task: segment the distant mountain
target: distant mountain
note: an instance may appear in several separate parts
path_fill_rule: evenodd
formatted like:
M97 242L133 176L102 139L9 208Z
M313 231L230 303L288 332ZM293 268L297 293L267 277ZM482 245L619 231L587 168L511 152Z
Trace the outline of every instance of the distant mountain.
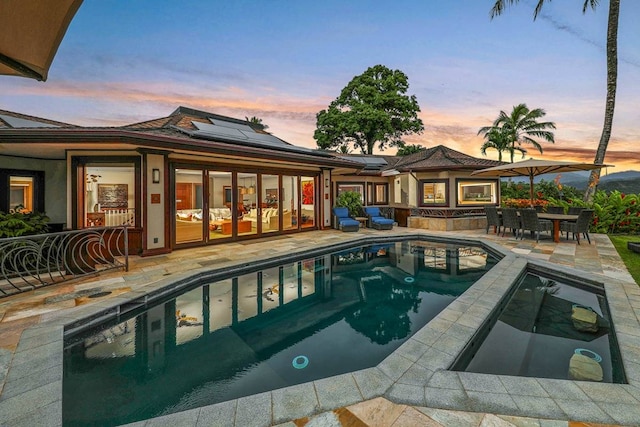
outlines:
M640 171L629 171L610 173L601 176L598 186L598 190L611 191L617 190L624 193L631 193L640 194ZM560 184L571 186L583 191L587 188L590 171L580 171L578 172L560 173ZM554 181L558 175L557 173L551 173L538 176L533 179L536 184L542 180L548 181ZM522 182L526 182L529 180L525 177L513 177L511 181Z

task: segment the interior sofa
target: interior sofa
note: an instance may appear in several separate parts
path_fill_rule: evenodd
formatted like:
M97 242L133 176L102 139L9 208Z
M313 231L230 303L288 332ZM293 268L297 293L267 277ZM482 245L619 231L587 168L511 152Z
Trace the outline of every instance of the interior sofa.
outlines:
M202 221L203 217L202 209L185 209L176 211L176 219L183 221ZM220 208L209 208L209 221L217 221L222 220L231 219L231 210L225 206Z
M278 208L263 208L261 220L263 230L278 230L279 221ZM253 208L247 214L243 215L242 220L251 221L252 223L252 227L256 228L258 220L257 209ZM283 213L283 228L290 228L292 225L292 214L290 210L284 208Z

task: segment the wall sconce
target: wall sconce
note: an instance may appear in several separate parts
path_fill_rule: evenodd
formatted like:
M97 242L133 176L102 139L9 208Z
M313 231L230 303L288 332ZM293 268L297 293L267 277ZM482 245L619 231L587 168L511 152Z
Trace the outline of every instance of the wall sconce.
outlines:
M152 182L155 184L160 183L160 170L154 168L152 171Z
M325 178L325 188L329 188L330 184L330 182L329 178Z

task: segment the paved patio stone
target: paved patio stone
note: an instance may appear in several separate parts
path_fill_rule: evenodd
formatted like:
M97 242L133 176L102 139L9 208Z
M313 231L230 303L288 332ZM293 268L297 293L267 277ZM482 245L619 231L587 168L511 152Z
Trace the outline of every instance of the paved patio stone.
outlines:
M439 350L434 347L429 348L417 362L419 364L427 368L436 370L441 369L446 369L450 366L454 359L454 356Z
M413 365L412 361L396 353L393 353L381 362L378 367L382 372L394 381L398 379Z
M534 378L507 376L498 376L499 379L509 394L514 395L528 396L549 397L549 395Z
M196 425L200 412L200 408L197 408L163 416L151 419L146 422L145 427L191 427Z
M380 370L376 367L355 372L352 375L364 399L371 399L383 395L394 382Z
M154 425L171 419L171 425L193 425L193 415L197 413L197 425L229 425L230 420L237 426L255 425L260 426L281 422L288 427L294 427L293 419L311 416L323 409L384 395L396 399L413 399L421 413L430 416L440 413L442 422L453 412L442 408L453 408L458 415L467 414L482 425L495 426L504 421L518 426L567 427L567 421L546 419L564 414L574 420L639 425L638 400L640 393L640 289L630 278L606 235L593 235L593 245L578 245L570 241L561 243L522 241L485 234L484 229L477 232L445 233L449 236L480 238L502 253L505 246L510 252L471 289L455 301L428 325L417 333L379 368L367 369L340 377L351 379L333 385L329 379L316 381L315 385L305 384L180 413L136 425ZM468 374L444 371L453 360L455 351L485 319L493 305L532 258L540 258L539 266L574 274L591 281L602 281L605 285L630 385L616 385L501 376L498 380L505 393L491 393L491 387L480 390L473 384L466 392L460 379ZM4 417L10 401L14 416L11 425L59 425L61 406L59 399L46 403L51 396L41 395L48 385L62 390L56 378L62 365L48 363L49 344L59 343L63 324L80 320L101 310L107 314L133 295L140 297L198 273L258 257L267 252L275 256L344 241L362 241L380 232L364 229L356 236L330 230L177 251L167 255L145 258L132 257L130 273L111 271L100 276L33 291L33 298L48 302L24 311L7 311L12 306L0 300L0 410ZM77 292L119 288L129 285L133 290L126 298L120 295L82 306L70 307L74 302L72 293L57 293L56 289L67 289ZM14 340L13 349L4 345L3 338L10 337L6 320L27 316L21 341ZM443 236L442 232L427 232L397 228L397 235L416 234ZM37 399L44 406L19 408L22 398ZM463 412L470 409L497 412L500 416ZM544 412L540 419L515 417L537 412ZM331 411L309 420L329 419ZM231 261L230 253L242 254L240 258ZM23 295L14 300L29 300L29 296ZM37 388L39 382L55 381ZM31 327L35 315L40 323ZM3 363L8 372L3 378ZM515 253L532 255L526 258Z
M390 401L411 405L425 406L424 389L422 386L409 385L396 383L389 389L385 395Z
M200 411L196 425L198 427L228 427L230 424L235 422L237 404L237 400L230 401L221 403L200 408Z
M579 401L566 399L554 399L556 403L567 415L571 420L587 420L607 424L613 424L615 423L614 419L609 416L596 405L594 404L587 404L583 401Z
M273 421L276 423L281 423L291 419L299 418L311 415L319 411L319 405L314 386L312 383L306 383L272 391L273 407Z
M597 405L612 418L618 423L625 425L633 425L637 426L640 419L640 406L636 404L612 403L604 403L598 402Z
M527 396L511 395L511 397L518 407L520 415L532 417L550 417L556 419L561 419L567 417L567 416L555 402L553 399L547 397Z
M349 405L361 401L363 398L351 373L332 377L314 381L316 391L318 398L320 410L327 410Z
M242 427L267 427L271 425L272 419L272 403L271 392L267 392L245 397L237 399L237 404L235 418L235 426Z
M440 424L445 427L474 426L479 426L484 416L484 414L479 413L456 411L437 409L425 407L417 407L416 409L427 415Z
M466 391L486 391L492 393L506 394L508 392L500 380L498 376L489 374L483 374L468 372L463 372L459 374L459 378Z
M510 395L507 394L483 392L471 391L467 391L466 393L468 397L471 410L491 413L495 413L516 415L520 410Z
M466 410L473 410L469 403L468 397L464 391L460 389L449 389L430 387L426 387L424 390L425 402L424 406L447 409Z
M433 374L433 371L422 366L418 364L413 364L404 374L397 382L401 384L425 386Z
M590 401L590 399L574 382L565 380L545 379L539 379L538 382L552 398L556 397L575 400Z
M456 372L444 370L438 370L433 374L428 382L428 387L440 388L460 390L465 390L460 380L458 373Z

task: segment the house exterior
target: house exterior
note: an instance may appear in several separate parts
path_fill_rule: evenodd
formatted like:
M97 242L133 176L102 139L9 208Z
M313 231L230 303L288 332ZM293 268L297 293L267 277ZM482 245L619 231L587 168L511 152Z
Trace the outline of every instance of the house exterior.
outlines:
M337 157L332 153L295 146L267 133L261 125L180 106L166 117L118 127L83 127L0 110L0 195L0 211L18 208L45 212L59 229L78 229L101 226L129 225L129 252L150 255L169 252L174 249L326 228L331 225L331 175L334 170L349 174L361 168L361 164L350 159Z
M486 204L499 204L500 196L499 178L483 178L471 177L471 172L503 164L503 162L473 157L441 145L437 145L407 156L351 155L341 157L361 162L362 168L354 172L332 174L335 195L347 190L361 192L365 205L379 205L401 225L419 228L445 231L484 228L485 222L483 207Z

